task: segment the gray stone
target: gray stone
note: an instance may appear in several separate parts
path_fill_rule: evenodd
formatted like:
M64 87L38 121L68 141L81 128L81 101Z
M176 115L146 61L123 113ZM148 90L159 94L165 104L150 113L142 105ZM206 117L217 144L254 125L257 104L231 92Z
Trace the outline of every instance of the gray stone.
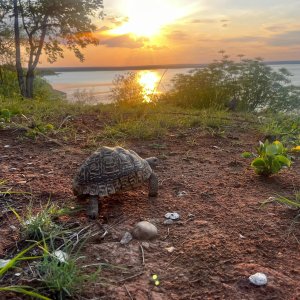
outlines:
M164 221L164 224L167 225L171 225L175 222L171 219L168 219Z
M183 197L188 195L189 194L185 191L179 191L177 195L179 197Z
M158 233L156 226L146 221L142 221L138 223L137 223L135 227L132 232L133 237L140 240L150 240L156 237L157 237Z
M120 242L120 243L124 245L124 244L128 244L133 238L130 232L125 232L125 233Z

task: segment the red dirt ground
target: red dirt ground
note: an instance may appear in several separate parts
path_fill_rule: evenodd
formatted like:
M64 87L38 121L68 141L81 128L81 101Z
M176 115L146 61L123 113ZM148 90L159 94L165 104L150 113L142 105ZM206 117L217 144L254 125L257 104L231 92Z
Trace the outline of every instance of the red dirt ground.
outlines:
M103 270L98 281L85 286L82 293L73 299L134 299L138 300L183 299L282 299L293 300L300 299L300 224L292 224L297 212L279 204L272 204L260 209L261 202L275 195L291 195L300 188L300 166L299 159L294 162L293 167L269 178L262 178L256 175L249 166L249 160L241 158L241 152L253 150L261 136L245 127L236 127L222 137L211 136L200 129L192 129L171 133L163 139L148 141L129 141L126 146L134 150L143 157L158 156L162 161L156 171L160 180L159 197L154 200L148 200L146 187L104 199L98 221L108 228L108 234L102 239L96 238L83 248L84 264L106 262L115 266L125 266L126 269ZM48 141L33 141L22 137L20 132L9 130L0 130L0 178L4 178L13 190L31 191L35 202L47 203L48 199L71 207L75 202L71 189L72 179L79 165L93 151L86 148L83 142L60 147ZM18 231L11 229L9 225L19 226L12 213L5 211L4 200L0 196L0 259L5 257L18 238ZM158 227L159 237L153 241L140 243L134 240L125 246L119 243L125 231L129 230L140 220L150 221ZM257 272L264 272L268 277L268 285L261 287L252 286L248 280L248 276ZM29 197L13 195L14 205L20 213L28 203ZM174 225L164 225L164 214L177 211L181 217ZM71 218L83 224L91 223L82 212ZM154 286L150 279L152 274L158 274L160 281L160 286ZM187 191L187 196L177 197L179 191ZM100 283L111 281L116 283L104 286ZM141 246L144 252L145 262L143 266ZM172 253L168 252L169 247L175 247ZM6 299L3 294L0 299Z

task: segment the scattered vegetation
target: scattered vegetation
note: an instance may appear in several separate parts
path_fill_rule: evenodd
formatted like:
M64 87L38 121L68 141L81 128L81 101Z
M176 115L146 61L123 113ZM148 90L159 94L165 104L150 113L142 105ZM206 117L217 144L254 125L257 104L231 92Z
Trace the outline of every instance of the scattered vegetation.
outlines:
M297 111L300 107L300 88L292 85L290 79L291 74L286 69L282 69L275 71L269 66L263 63L262 59L243 59L239 62L230 61L226 55L221 59L202 68L191 71L191 74L178 74L173 79L173 88L164 97L167 102L186 107L194 107L202 109L211 107L218 108L224 108L228 106L234 98L236 101L236 109L243 111L271 111L275 112L282 111L286 112Z
M50 252L49 249L44 249L45 253L43 257L38 263L36 267L39 278L50 293L57 299L65 299L66 296L71 297L82 289L86 281L92 280L96 276L99 274L100 270L92 275L87 275L83 274L82 269L79 265L78 262L80 258L77 254L67 250L62 251L60 250L56 251L54 250Z
M21 262L28 261L41 258L40 256L32 256L26 257L25 255L31 250L38 245L38 243L34 243L23 250L14 257L10 259L8 259L6 265L1 268L0 269L0 282L6 273L15 268L17 264ZM0 285L0 293L3 292L13 292L18 293L39 299L50 300L50 298L46 297L35 291L32 287L28 286L16 285L4 286Z
M284 167L291 167L291 160L287 153L287 149L283 145L281 142L277 141L270 143L267 139L264 143L262 142L259 143L259 147L256 148L257 152L257 155L249 152L245 152L241 155L246 158L251 157L257 157L252 161L251 165L254 169L256 174L265 176L269 176L277 173Z
M64 214L66 210L60 209L57 205L53 204L50 205L49 201L45 207L40 207L40 209L37 213L34 209L32 204L28 205L25 213L22 217L16 210L12 208L11 209L17 218L20 223L21 227L21 231L23 238L28 239L36 240L38 241L44 238L48 238L50 235L54 235L64 230L52 221L57 216Z
M286 145L295 146L300 145L300 118L299 114L291 115L284 114L279 112L275 114L266 114L259 117L259 123L260 121L259 129L265 136L266 139L269 139L269 141L273 141L278 140L282 141Z
M300 192L296 192L293 198L291 199L286 197L280 196L279 197L275 197L274 201L275 201L282 204L286 205L292 208L300 209Z

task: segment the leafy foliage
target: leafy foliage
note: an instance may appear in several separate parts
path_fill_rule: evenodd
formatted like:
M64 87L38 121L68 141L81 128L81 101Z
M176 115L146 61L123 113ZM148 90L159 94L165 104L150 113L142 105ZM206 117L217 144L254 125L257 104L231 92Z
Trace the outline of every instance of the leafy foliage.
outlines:
M294 111L300 108L300 88L290 84L290 74L285 68L275 72L271 67L264 64L261 59L244 59L239 62L235 62L224 56L221 60L210 64L202 68L191 71L191 74L177 74L173 79L173 87L170 92L166 95L166 100L177 104L184 107L195 107L199 108L218 107L226 107L233 99L237 99L237 105L240 110L249 111L259 110L286 111Z
M63 58L65 49L72 51L79 60L83 62L84 58L81 49L90 44L98 45L99 41L92 33L97 29L93 21L98 17L103 16L103 12L99 11L103 8L103 0L75 0L71 1L67 0L59 0L47 1L43 0L37 1L13 0L15 1L5 0L0 2L1 20L5 20L0 25L4 26L2 31L0 27L0 33L12 27L10 17L13 16L14 27L14 40L16 69L18 74L18 82L22 96L33 98L33 88L34 72L39 62L40 57L43 51L47 54L48 61L52 63L56 61L59 57ZM26 53L27 68L26 73L26 84L23 77L24 73L22 65L23 58L22 47L27 50Z
M36 124L31 127L33 128L31 128L26 132L26 136L31 138L35 138L40 134L38 133L43 133L43 134L52 132L54 130L54 126L53 125L48 123L49 124Z
M266 143L259 142L259 147L256 148L258 156L252 161L251 165L254 169L256 174L265 176L269 176L277 173L284 167L291 167L291 161L287 154L287 150L280 141L276 141L270 144L267 139ZM256 155L245 151L242 155L245 159Z
M296 114L297 115L290 115L279 113L275 113L277 114L272 114L259 117L260 123L259 128L269 140L280 140L286 145L291 145L295 146L300 145L300 116Z
M143 88L138 82L137 73L132 72L128 72L123 75L117 75L113 80L113 84L114 86L111 91L111 98L115 104L120 105L131 105L141 104L144 100L143 92Z

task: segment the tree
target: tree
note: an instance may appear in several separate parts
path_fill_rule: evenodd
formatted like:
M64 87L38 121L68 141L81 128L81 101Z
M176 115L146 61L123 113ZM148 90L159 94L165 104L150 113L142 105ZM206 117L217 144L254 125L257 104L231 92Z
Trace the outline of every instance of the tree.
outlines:
M76 57L83 61L84 59L81 49L90 44L98 45L99 41L93 34L96 29L94 22L95 18L102 16L103 0L12 0L2 0L0 3L0 9L13 16L14 24L15 61L21 95L25 97L33 98L33 90L34 72L39 62L42 52L44 51L50 63L55 62L58 57L64 58L64 48L73 51ZM26 56L27 66L26 73L24 78L22 63L22 49L26 49Z

